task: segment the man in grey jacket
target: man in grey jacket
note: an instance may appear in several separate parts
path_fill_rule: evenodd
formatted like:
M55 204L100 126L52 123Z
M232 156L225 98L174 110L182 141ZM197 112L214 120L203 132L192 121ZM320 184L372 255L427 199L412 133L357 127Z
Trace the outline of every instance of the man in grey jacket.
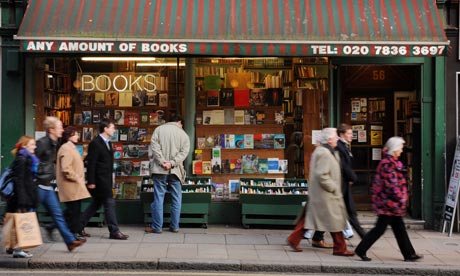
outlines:
M152 217L152 224L145 228L145 233L162 233L163 221L163 208L164 198L167 190L171 193L172 200L171 209L171 222L169 226L170 231L176 233L179 231L179 223L181 208L182 192L181 187L185 180L185 170L183 164L190 150L190 140L183 128L183 119L178 115L172 114L170 118L169 122L156 128L153 132L149 149L150 169L154 183L154 198L151 205Z

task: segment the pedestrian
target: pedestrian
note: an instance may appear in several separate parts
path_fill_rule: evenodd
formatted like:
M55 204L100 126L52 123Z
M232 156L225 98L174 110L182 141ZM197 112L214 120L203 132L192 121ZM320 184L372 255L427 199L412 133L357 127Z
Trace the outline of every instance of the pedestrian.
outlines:
M20 213L33 211L39 206L39 200L36 182L36 177L39 161L34 153L36 148L36 142L34 138L29 136L21 136L16 144L15 148L11 151L15 158L11 166L14 185L14 194L7 201L6 213ZM34 255L18 248L6 248L6 254L13 254L13 258L30 258Z
M347 250L346 243L343 236L342 230L346 228L347 218L343 196L341 190L341 176L340 159L339 155L335 150L338 140L336 128L326 128L321 131L320 143L315 149L311 157L310 169L309 193L304 225L297 224L296 228L292 234L288 238L289 245L296 251L303 251L298 246L303 236L306 229L313 229L318 230L319 234L323 231L329 231L333 239L333 255L344 256L354 256L353 252Z
M82 245L87 240L76 238L69 229L65 220L58 200L52 184L56 178L56 168L55 168L58 144L58 139L62 137L63 129L62 123L57 117L47 116L43 123L46 132L45 136L37 140L35 153L40 161L38 168L37 178L38 186L38 191L40 202L45 208L52 218L54 223L45 227L49 238L53 240L53 233L54 227L57 227L69 251L71 251L77 247Z
M84 231L84 228L100 207L104 206L105 219L108 227L110 239L127 240L129 236L122 233L119 228L115 211L115 201L113 197L113 170L114 166L113 149L109 138L115 134L115 124L108 119L102 119L99 125L99 135L92 140L88 147L88 153L85 159L87 166L87 186L88 190L92 196L92 200L90 204L82 214L79 235L89 237L90 235Z
M172 200L171 207L171 221L169 227L170 231L176 233L179 231L179 223L181 208L182 192L181 188L185 180L185 171L183 162L189 154L190 146L190 140L187 134L183 129L183 120L180 115L172 114L168 123L162 125L156 128L153 132L149 149L149 155L151 171L154 184L154 198L151 205L152 219L152 224L145 227L145 232L150 233L162 233L163 223L163 204L166 191L170 191Z
M58 151L56 166L57 168L56 177L60 202L64 202L66 206L66 209L64 213L67 224L72 233L78 237L83 238L85 237L79 235L81 211L81 203L83 199L91 197L85 185L85 173L83 161L75 145L79 139L78 129L72 126L68 126L64 130L61 143L62 144Z
M359 221L357 215L355 204L353 198L351 189L353 184L357 181L357 177L352 167L353 157L351 150L351 144L353 136L353 133L351 125L345 124L341 124L338 129L339 136L339 140L336 148L340 155L342 174L342 192L348 216L348 221L349 223L359 235L361 239L365 236L365 232L361 226ZM344 238L352 238L352 231L350 236Z
M372 203L374 211L378 214L378 218L374 228L367 233L355 249L355 253L364 261L372 261L366 254L369 249L385 232L388 225L391 225L393 232L405 261L417 261L424 256L417 255L411 243L402 217L405 215L408 197L407 190L407 185L404 166L398 159L403 151L404 144L405 142L403 138L395 136L390 138L386 143L383 152L383 157L378 166L372 188Z

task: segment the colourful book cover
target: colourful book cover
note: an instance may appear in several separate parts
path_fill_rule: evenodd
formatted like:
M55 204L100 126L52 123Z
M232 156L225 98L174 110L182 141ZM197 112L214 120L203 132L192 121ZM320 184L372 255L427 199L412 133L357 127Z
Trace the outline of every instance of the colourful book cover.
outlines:
M215 142L214 135L209 135L205 137L205 147L208 148L213 148L215 146Z
M267 149L273 149L274 147L274 134L262 134L262 148Z
M244 134L244 148L247 149L253 149L254 147L254 134Z
M150 174L149 168L150 164L150 162L146 160L142 160L144 161L141 161L140 168L140 176L149 176Z
M144 106L146 98L146 92L141 90L138 90L133 92L132 101L133 106Z
M131 142L135 142L137 141L137 137L139 129L138 127L129 127L128 132L128 141Z
M267 174L268 172L268 159L266 158L259 158L258 161L258 173L263 174Z
M234 89L232 88L221 88L220 91L220 106L234 106Z
M105 95L105 105L108 106L118 106L118 92L106 92Z
M201 160L193 160L192 163L192 174L196 175L200 175L203 174L203 165Z
M242 159L238 158L239 159L236 159L235 165L235 169L234 173L239 174L243 173L242 172Z
M120 161L121 167L121 176L131 176L132 172L132 161L125 160L121 160L123 161Z
M234 105L236 107L247 107L250 105L249 102L249 90L235 90Z
M253 174L258 173L258 156L254 154L249 154L247 155L243 155L242 158L242 173L245 174Z
M118 127L119 137L119 141L128 141L128 134L129 128L127 127Z
M115 110L114 113L114 121L116 125L124 125L125 123L125 110Z
M150 92L146 93L146 101L145 105L150 105L155 106L153 105L158 105L158 96L157 92Z
M212 172L212 165L211 161L202 161L202 174L211 174Z
M94 93L94 106L97 107L104 107L105 105L105 93L101 92L98 92Z
M279 166L278 173L287 174L288 172L288 160L286 159L280 159L279 162Z
M279 159L277 158L267 158L268 173L279 173L278 168L279 170Z
M219 90L208 90L206 91L207 99L207 106L210 107L215 106L219 106Z
M126 110L124 114L124 125L136 126L139 125L140 122L139 113L138 111L130 111Z
M133 93L131 92L120 92L118 98L119 96L119 106L122 107L131 107L132 105L132 101Z
M140 111L139 114L140 120L140 124L143 125L148 125L149 123L149 112L147 111Z
M233 134L224 134L225 146L224 148L229 149L234 149L235 147L235 135Z
M253 106L263 106L267 105L266 98L266 93L267 93L266 89L262 88L255 88L250 90L250 105Z
M284 133L282 134L274 134L274 149L285 149L285 143L286 143L285 139L285 135Z
M235 134L235 148L240 149L244 149L244 144L245 146L244 139L244 134Z
M112 143L112 147L114 154L114 159L119 159L123 158L123 144L121 143Z
M262 133L261 135L261 133L257 133L255 134L254 135L254 149L263 149Z
M222 173L223 173L227 174L231 172L230 165L230 160L228 159L223 159L222 162Z
M139 142L146 142L147 133L147 129L145 128L139 128L137 134L137 139L135 139Z
M205 149L206 147L206 137L197 137L197 148L200 149Z
M138 157L141 158L147 158L148 156L148 152L149 144L139 144L138 147Z
M134 176L140 176L141 161L137 160L133 161L132 162L132 171L131 175Z

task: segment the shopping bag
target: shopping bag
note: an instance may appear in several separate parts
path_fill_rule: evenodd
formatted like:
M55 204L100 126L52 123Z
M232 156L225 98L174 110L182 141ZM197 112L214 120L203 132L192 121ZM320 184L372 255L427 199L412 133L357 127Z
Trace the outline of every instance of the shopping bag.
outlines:
M2 244L5 249L15 248L17 242L15 229L13 213L6 213L4 219L2 230Z
M17 243L16 248L21 249L31 248L39 246L43 243L37 216L35 212L29 212L25 213L13 213L16 233Z
M354 233L352 228L349 222L347 220L347 227L343 230L342 231L343 235L345 239L349 239L353 237Z

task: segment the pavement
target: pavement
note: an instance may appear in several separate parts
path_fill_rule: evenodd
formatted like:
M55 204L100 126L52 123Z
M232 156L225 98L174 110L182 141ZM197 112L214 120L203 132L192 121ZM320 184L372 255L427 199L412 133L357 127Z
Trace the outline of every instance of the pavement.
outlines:
M408 230L410 238L418 254L422 254L424 258L419 262L404 262L391 229L387 230L383 237L369 250L368 256L372 258L372 262L362 262L357 256L351 257L332 256L332 249L312 248L308 240L303 240L301 244L304 252L294 252L286 244L286 239L292 230L280 229L244 229L239 226L209 225L207 229L199 228L181 228L179 233L169 233L165 227L163 234L145 234L143 225L120 225L122 232L131 236L125 241L108 239L108 231L106 227L89 227L85 230L92 235L85 245L69 253L58 233L54 233L58 241L49 241L43 231L44 244L29 251L35 256L29 259L16 259L6 254L4 248L0 254L0 268L44 269L147 270L181 270L259 272L308 273L372 274L418 275L460 275L460 233L455 233L451 236L435 231L416 228ZM356 236L347 241L349 249L353 250L361 239ZM330 235L326 233L326 241L332 243Z

